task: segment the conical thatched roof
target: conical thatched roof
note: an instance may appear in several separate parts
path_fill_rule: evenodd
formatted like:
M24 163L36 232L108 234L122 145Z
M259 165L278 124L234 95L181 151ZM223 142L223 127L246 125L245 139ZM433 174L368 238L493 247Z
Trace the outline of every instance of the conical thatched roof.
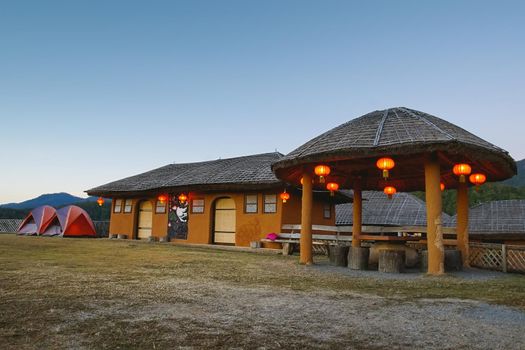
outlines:
M474 170L485 173L490 181L504 180L516 174L516 164L506 151L449 122L426 113L402 107L398 107L372 112L352 120L328 131L302 145L274 163L272 167L278 178L297 183L302 168L324 162L337 162L343 177L351 174L372 179L364 185L365 189L378 189L378 182L380 175L375 167L375 160L379 157L387 155L393 157L398 165L393 171L395 178L406 180L397 184L398 188L404 191L423 189L424 185L421 181L423 173L422 164L426 156L431 153L437 154L443 169L448 171L444 179L450 189L456 180L451 172L454 163L467 161L473 166Z
M426 226L427 219L426 216L426 205L423 201L409 193L399 193L395 195L390 200L383 192L375 191L363 191L363 201L362 224L374 226ZM353 225L353 203L336 205L336 225ZM449 223L451 217L443 212L443 223ZM350 196L350 191L344 191Z
M469 209L469 233L474 236L478 235L495 236L507 236L518 235L525 239L525 200L503 200L499 201L494 201L483 203ZM456 226L456 215L452 219L452 224Z

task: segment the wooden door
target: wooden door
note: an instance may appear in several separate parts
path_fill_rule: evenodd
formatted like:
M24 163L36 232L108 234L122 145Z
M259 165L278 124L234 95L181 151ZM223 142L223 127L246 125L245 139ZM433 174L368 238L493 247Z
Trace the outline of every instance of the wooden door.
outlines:
M138 217L138 222L137 239L146 239L151 236L152 230L152 213L153 209L152 205L150 201L144 201L140 203Z
M217 200L215 205L214 222L214 238L213 242L221 244L235 244L236 219L236 215L235 204L234 200L230 198L222 198Z

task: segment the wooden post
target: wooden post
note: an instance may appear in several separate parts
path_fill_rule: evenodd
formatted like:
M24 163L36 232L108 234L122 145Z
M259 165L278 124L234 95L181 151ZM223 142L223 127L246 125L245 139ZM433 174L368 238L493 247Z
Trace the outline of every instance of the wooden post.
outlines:
M507 272L507 252L506 245L504 244L502 244L501 249L502 247L501 253L502 251L502 272Z
M457 190L457 228L456 226L457 242L458 248L461 252L462 259L464 268L469 266L469 239L468 226L469 206L468 191L468 187L466 183L459 183L459 186Z
M444 251L442 227L442 195L440 187L440 165L436 155L432 155L425 161L425 189L427 213L427 237L428 259L428 274L437 275L444 274Z
M355 180L353 188L353 216L352 239L352 247L361 247L361 240L360 238L362 230L362 196L361 185L360 180Z
M313 264L312 251L312 219L311 215L312 209L312 198L313 194L312 189L312 176L308 171L304 171L303 174L302 199L301 222L300 249L300 264L304 264L309 265Z

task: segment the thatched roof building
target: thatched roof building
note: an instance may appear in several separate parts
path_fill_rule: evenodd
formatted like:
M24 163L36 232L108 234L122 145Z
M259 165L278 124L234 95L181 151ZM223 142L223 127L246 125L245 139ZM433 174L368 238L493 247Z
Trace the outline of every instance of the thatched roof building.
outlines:
M456 188L458 179L452 172L452 166L467 159L475 171L487 174L487 181L497 181L506 179L516 174L516 164L506 151L447 121L423 112L403 107L383 110L374 111L336 127L307 142L274 163L272 168L279 178L292 182L299 183L303 167L309 164L337 162L337 169L341 176L333 175L343 188L352 188L351 178L348 174L358 175L364 179L362 186L363 190L378 190L378 181L381 175L374 166L370 166L370 160L388 154L396 159L395 178L391 182L399 191L406 192L424 189L424 175L422 166L425 154L436 151L439 155L439 161L443 169L450 168L449 172L443 175L442 180L448 188Z
M425 202L409 193L398 193L390 200L383 192L375 191L363 191L362 225L371 226L417 226L426 227L427 221ZM336 225L343 226L349 226L353 224L353 203L347 203L345 204L340 204L336 206ZM448 223L451 219L449 215L443 213L443 222ZM350 191L345 191L350 196Z
M143 173L119 180L87 190L87 194L92 196L113 197L127 197L183 191L183 192L196 191L254 191L272 189L279 189L288 187L286 183L276 178L271 169L271 164L284 156L279 152L268 153L208 161L189 163L171 164ZM337 193L331 200L335 203L346 203L353 200L343 193ZM329 192L321 190L314 193L315 198L329 200ZM289 187L288 191L300 196L300 188Z
M181 189L185 191L198 190L222 190L226 188L230 190L242 190L246 189L255 190L267 189L282 186L283 182L276 178L271 169L271 164L284 156L280 153L275 152L224 159L191 163L171 164L149 171L90 189L86 191L89 195L110 197L117 196L133 195L155 191L175 192Z
M494 201L480 204L471 208L469 212L469 231L471 238L503 240L508 239L517 239L525 241L525 200L503 200L499 201ZM452 225L456 225L456 216L451 218Z

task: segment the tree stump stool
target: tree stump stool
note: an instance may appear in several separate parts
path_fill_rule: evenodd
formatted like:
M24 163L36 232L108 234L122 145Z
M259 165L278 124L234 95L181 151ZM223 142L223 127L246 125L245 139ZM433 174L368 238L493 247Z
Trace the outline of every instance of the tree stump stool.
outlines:
M446 249L444 259L444 267L446 272L457 271L462 271L462 260L461 251L454 249ZM421 252L421 262L420 266L422 272L428 272L428 252L429 251L425 250Z
M380 250L379 254L378 271L386 273L400 273L404 271L405 261L405 250L392 250L384 249Z
M127 239L128 236L125 234L118 234L117 237L119 239Z
M428 270L428 251L426 250L422 250L420 254L420 271L426 273Z
M461 271L462 269L462 258L461 251L456 249L449 249L445 250L445 271Z
M335 266L341 266L346 267L348 264L348 255L349 247L347 246L335 244L330 244L328 247L328 253L330 264L330 265Z
M366 247L352 247L349 251L348 259L349 263L349 268L355 270L367 270L369 261L370 252L370 248Z

